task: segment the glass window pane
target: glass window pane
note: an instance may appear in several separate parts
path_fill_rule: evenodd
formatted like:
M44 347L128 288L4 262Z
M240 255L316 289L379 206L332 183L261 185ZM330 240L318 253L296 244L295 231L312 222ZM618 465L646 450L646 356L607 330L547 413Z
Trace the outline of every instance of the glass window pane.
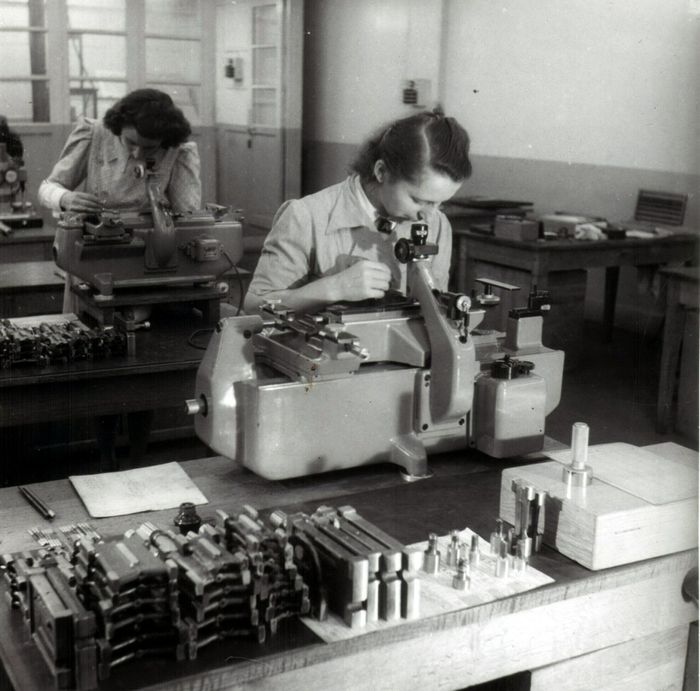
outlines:
M126 82L107 82L79 80L71 80L70 85L70 98L71 120L75 121L79 116L83 116L100 119L113 104L126 94Z
M29 47L30 43L28 32L3 32L0 36L0 77L17 76L31 76L30 51Z
M201 100L201 88L197 86L193 86L165 84L154 82L148 82L147 87L158 89L169 94L173 100L176 106L182 110L184 115L193 126L201 124L200 108Z
M117 31L125 31L125 0L67 0L68 16L68 25L70 29L91 30L102 30L107 29Z
M17 82L3 82L1 86L2 92L2 113L11 121L40 122L48 122L50 113L48 103L48 81Z
M267 48L253 48L253 83L261 85L275 85L277 82L277 53L276 48L272 47Z
M252 114L253 124L272 126L276 126L276 89L253 89L252 96L253 100L252 107Z
M29 18L28 0L11 0L0 2L0 15L2 18L2 24L6 26L23 26L27 27L30 25Z
M279 39L279 27L277 5L262 5L253 7L253 44L277 44Z
M199 1L187 0L146 0L145 6L146 18L146 34L164 35L197 38L201 37L201 18Z
M159 39L146 39L146 72L148 81L201 82L201 46L199 41L190 41Z
M121 36L109 36L90 34L79 34L69 36L69 67L71 80L81 77L85 79L107 77L121 79L126 79L126 38Z

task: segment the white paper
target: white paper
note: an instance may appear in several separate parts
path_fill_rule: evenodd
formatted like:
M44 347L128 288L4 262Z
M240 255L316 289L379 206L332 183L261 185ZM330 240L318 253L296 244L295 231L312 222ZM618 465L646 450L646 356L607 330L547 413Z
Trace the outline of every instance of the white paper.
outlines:
M172 462L159 465L123 471L68 477L85 505L91 517L98 518L124 515L146 511L176 508L183 502L190 502L197 505L207 503L207 499L178 463Z

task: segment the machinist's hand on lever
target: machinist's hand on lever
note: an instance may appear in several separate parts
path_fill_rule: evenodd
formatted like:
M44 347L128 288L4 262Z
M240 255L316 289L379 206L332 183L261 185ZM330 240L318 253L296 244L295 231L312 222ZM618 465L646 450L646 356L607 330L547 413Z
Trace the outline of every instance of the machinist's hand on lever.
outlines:
M348 268L333 276L326 278L331 283L330 292L335 300L358 301L371 298L382 298L389 288L391 277L391 272L388 266L382 263L369 260L361 259Z
M102 207L99 198L95 195L89 193L77 191L67 191L62 196L60 202L61 208L66 211L93 213L101 211Z

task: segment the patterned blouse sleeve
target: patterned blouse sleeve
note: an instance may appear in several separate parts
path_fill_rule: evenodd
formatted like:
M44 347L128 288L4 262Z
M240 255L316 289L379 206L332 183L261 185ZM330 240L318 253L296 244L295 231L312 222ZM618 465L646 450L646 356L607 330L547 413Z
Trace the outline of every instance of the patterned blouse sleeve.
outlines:
M93 137L93 123L83 118L69 136L57 162L49 175L41 184L38 191L39 202L44 206L56 211L60 211L60 200L65 192L74 190L87 178L88 159Z
M199 153L196 142L188 142L180 145L177 157L173 165L171 176L166 192L174 211L180 213L202 209L201 170Z

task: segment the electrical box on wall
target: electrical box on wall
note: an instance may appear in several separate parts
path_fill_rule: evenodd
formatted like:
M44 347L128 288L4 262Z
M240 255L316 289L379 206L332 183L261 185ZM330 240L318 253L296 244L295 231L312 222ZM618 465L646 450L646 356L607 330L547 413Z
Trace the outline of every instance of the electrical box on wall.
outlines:
M224 75L227 88L232 88L235 86L242 86L243 80L243 59L240 57L228 57L224 66Z
M430 92L431 82L427 79L414 79L406 81L402 94L402 102L407 105L411 105L417 108L426 108L430 102Z

